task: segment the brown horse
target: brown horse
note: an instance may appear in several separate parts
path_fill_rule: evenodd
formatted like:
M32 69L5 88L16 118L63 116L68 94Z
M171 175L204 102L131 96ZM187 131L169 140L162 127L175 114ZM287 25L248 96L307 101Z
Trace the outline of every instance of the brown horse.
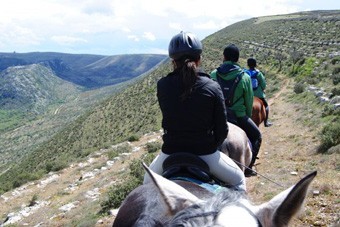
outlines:
M259 98L258 97L254 97L252 112L252 119L257 126L259 127L259 126L266 118L266 112L265 107L263 101Z
M144 165L144 167L152 180L150 183L139 186L129 194L120 207L112 227L150 226L163 226L167 227L176 226L219 226L223 227L244 226L253 227L258 226L269 227L273 226L278 227L288 226L289 222L292 218L301 208L307 194L308 188L313 179L316 175L316 171L308 175L302 179L294 186L282 192L266 203L256 206L251 204L246 197L244 192L236 191L226 188L214 193L194 183L179 180L173 181L168 180L152 171Z
M245 167L243 166L249 166L252 156L251 148L246 133L239 127L233 124L228 122L228 124L229 132L227 137L221 146L221 152L225 153L227 155L232 159L234 160L236 164L240 167L243 172L245 171Z

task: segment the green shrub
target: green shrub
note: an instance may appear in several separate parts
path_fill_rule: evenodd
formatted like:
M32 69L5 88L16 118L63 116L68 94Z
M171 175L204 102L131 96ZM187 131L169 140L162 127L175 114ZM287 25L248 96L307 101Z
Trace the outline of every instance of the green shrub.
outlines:
M140 184L140 180L134 177L128 177L124 182L111 188L108 193L108 199L105 201L101 202L101 208L100 213L104 214L109 212L110 209L114 208L118 208L129 193Z
M335 75L340 73L340 67L336 67L334 68L332 73Z
M13 183L13 188L19 187L24 184L28 182L36 180L40 178L42 176L37 173L23 173L19 174L16 178Z
M340 74L334 74L336 75L332 75L331 78L334 85L336 85L340 83Z
M299 82L300 83L296 83L294 87L294 92L297 94L303 93L305 90L305 85L303 83Z
M161 149L162 144L159 142L148 142L146 145L146 146L148 153L152 153L156 152Z
M45 167L47 173L53 171L51 172L55 172L63 169L67 167L67 163L60 161L51 161L53 162L48 162Z
M128 141L131 142L138 141L139 140L141 136L137 134L134 134L128 137Z
M132 152L132 148L129 144L125 143L123 144L118 146L114 148L113 149L112 151L108 152L108 159L110 159L110 160L118 156L123 153L128 153Z
M340 94L340 88L334 87L336 88L334 88L331 90L332 96L339 96Z
M334 112L334 107L330 104L326 104L324 107L323 112L322 110L322 115L320 116L325 117L331 115L333 115L335 111Z
M149 166L152 161L156 155L155 153L150 154L150 153L147 154L143 156L145 157L142 157L142 160L136 160L132 161L129 167L130 171L130 175L140 180L140 183L142 183L144 177L145 171L142 165L142 162Z
M147 154L140 160L134 160L131 162L129 167L130 169L129 177L120 184L115 186L110 189L107 196L108 196L107 200L103 201L101 204L101 209L99 213L103 214L108 212L110 209L119 207L124 199L125 199L130 192L137 187L142 184L145 172L144 167L143 169L142 162L144 162L147 166L151 163L155 156L155 154Z
M34 194L29 202L28 206L31 207L29 206L33 206L37 204L38 196L37 194Z
M339 144L340 144L340 118L338 118L334 120L336 121L330 123L323 128L321 134L321 144L319 150L321 153L327 152L328 149Z

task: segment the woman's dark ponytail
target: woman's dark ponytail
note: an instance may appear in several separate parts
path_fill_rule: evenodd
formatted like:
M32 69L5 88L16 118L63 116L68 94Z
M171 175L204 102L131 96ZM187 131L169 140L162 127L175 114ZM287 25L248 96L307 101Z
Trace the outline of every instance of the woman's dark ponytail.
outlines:
M182 94L181 93L181 98L183 101L189 97L193 89L193 85L194 85L197 79L198 74L197 73L197 59L193 60L194 59L185 59L183 63L181 69L180 67L180 72L182 79L184 87L184 90Z

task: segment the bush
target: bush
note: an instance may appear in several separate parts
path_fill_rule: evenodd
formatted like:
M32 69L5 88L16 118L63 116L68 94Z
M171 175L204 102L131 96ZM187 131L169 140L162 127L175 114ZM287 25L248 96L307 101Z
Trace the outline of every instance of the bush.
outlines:
M340 73L340 67L335 67L333 70L332 74L336 75Z
M155 155L154 153L150 154L146 154L142 159L143 160L136 160L132 161L129 167L130 171L130 175L140 180L140 183L142 183L144 177L145 171L142 165L142 162L149 166L153 159L154 159Z
M128 177L124 182L111 188L108 193L108 198L107 200L102 202L101 204L101 208L100 213L103 214L108 213L111 208L118 208L129 193L140 184L139 180L137 178L133 177Z
M331 78L334 85L336 85L340 83L340 74L334 74L336 75L332 75Z
M38 173L23 173L19 174L13 182L12 188L16 188L19 187L24 184L28 182L36 180L40 178L42 176Z
M114 158L118 156L123 153L128 153L132 152L132 148L129 144L125 143L127 144L124 143L124 144L118 146L114 148L113 149L112 151L108 152L108 159L112 160Z
M31 207L29 206L33 206L37 204L38 196L37 194L34 194L29 202L28 206Z
M152 153L156 152L161 149L162 144L159 142L148 142L146 145L146 146L148 153Z
M45 167L47 173L53 171L51 172L55 172L63 169L67 167L67 164L65 162L59 161L51 161L53 162L48 162Z
M101 209L99 213L104 214L104 213L108 213L110 209L119 207L124 199L125 199L130 192L137 187L142 184L145 172L143 167L142 166L142 162L144 162L147 166L151 163L155 156L155 154L147 154L140 160L133 160L129 166L130 170L129 176L125 181L118 185L111 188L108 193L108 198L107 200L102 202L101 205Z
M134 134L128 137L128 141L131 142L138 141L139 140L141 136L136 134Z
M323 128L321 134L321 144L319 150L321 153L327 152L328 149L339 144L340 144L340 123L339 125L340 119L338 118L334 120L336 121L330 123Z
M296 83L294 87L294 92L297 94L299 94L305 91L305 85L302 83Z

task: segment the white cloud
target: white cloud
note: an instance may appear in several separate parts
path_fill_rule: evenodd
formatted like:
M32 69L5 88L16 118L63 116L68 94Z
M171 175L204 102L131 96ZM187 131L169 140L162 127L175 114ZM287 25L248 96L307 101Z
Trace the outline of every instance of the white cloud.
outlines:
M242 0L233 2L214 0L134 0L33 0L26 1L18 0L1 0L0 15L0 46L2 50L17 48L19 43L34 51L39 51L39 45L44 45L48 42L57 42L61 45L73 45L73 50L77 50L80 44L89 51L98 50L98 46L108 46L115 42L119 42L120 50L124 45L128 46L133 42L162 42L165 49L169 39L180 30L194 32L202 39L214 32L238 21L252 17L290 13L307 9L324 9L326 5L334 6L333 0L256 0ZM112 51L117 50L112 47Z
M88 41L82 38L67 36L53 36L52 35L51 40L61 45L71 45L77 43L87 43Z
M192 26L196 29L201 29L205 30L203 29L217 30L219 27L214 21L210 20L209 21L202 23L196 23Z
M182 29L182 27L180 23L178 23L170 22L169 25L169 27L175 30L181 31Z
M127 38L136 42L138 42L140 39L135 35L128 35Z
M144 38L148 40L152 41L156 40L156 38L154 34L150 32L144 32L143 37Z

